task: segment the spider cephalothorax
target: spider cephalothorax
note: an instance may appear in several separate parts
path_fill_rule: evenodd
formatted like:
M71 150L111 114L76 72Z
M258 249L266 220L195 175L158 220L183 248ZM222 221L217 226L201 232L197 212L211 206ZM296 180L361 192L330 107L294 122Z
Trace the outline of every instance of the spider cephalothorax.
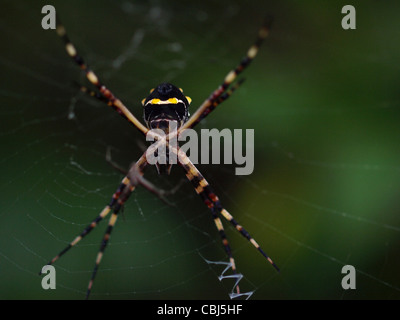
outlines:
M141 100L144 108L144 119L149 129L159 129L167 131L169 127L170 121L175 121L178 128L182 126L188 119L189 114L188 110L191 99L183 94L183 91L170 83L162 83L150 91L150 95L145 99Z

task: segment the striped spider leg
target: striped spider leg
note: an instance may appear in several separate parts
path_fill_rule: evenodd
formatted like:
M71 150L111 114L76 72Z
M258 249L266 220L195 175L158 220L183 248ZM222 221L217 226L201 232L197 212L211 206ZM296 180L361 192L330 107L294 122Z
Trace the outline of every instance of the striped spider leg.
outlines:
M147 164L144 154L136 163L132 165L127 175L124 177L119 186L113 195L111 200L109 203L93 221L58 254L46 264L48 265L52 265L62 256L78 243L86 236L111 212L112 213L98 253L95 264L86 294L86 300L89 297L95 277L109 239L113 228L117 220L118 215L123 206L137 185L141 183L142 179L143 171Z
M214 192L207 181L189 158L184 151L171 148L173 152L178 153L179 165L183 168L188 179L194 187L197 194L201 197L203 201L210 210L215 224L222 240L224 247L229 259L233 273L237 274L236 266L229 243L224 230L222 222L218 216L221 215L234 226L236 230L250 242L268 261L279 273L279 268L267 254L262 249L259 245L241 225L237 223L231 214L222 206L218 197ZM239 294L240 290L238 285L236 285L237 294Z
M135 126L142 134L146 135L148 129L134 116L122 102L122 101L115 96L99 79L97 75L89 68L82 58L78 53L75 47L67 35L65 27L62 24L57 16L57 22L56 31L63 41L65 45L65 48L68 54L79 66L85 73L88 80L99 90L100 94L95 92L91 92L83 86L82 91L86 92L85 89L89 91L90 94L96 97L105 102L111 107L116 110L119 114L125 118Z
M235 81L237 77L252 61L256 56L263 41L269 34L273 19L272 16L267 16L262 27L259 30L257 38L253 45L248 50L246 55L237 66L226 75L222 84L215 90L211 94L200 106L187 122L182 127L180 131L190 128L192 128L202 120L221 103L241 84L240 79L238 84L233 86L233 90L227 90L231 85Z

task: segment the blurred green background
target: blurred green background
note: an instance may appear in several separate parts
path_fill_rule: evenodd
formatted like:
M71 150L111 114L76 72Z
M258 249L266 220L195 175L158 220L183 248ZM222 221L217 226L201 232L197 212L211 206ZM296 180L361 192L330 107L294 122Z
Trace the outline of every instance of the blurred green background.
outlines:
M230 212L252 235L281 268L279 275L230 225L225 224L239 271L245 276L240 283L242 291L255 291L251 299L400 299L400 200L400 125L400 67L400 3L396 1L224 1L16 1L2 0L0 66L1 147L0 224L0 299L83 299L99 245L106 226L105 221L82 242L56 263L57 290L43 290L38 271L91 221L107 203L122 178L105 160L106 147L111 146L114 160L126 167L140 156L143 140L139 133L108 107L78 93L72 82L87 83L77 67L66 54L55 32L41 29L42 5L53 4L81 54L107 85L141 118L140 102L155 85L167 80L180 87L193 99L192 112L220 83L227 72L236 65L252 42L266 13L276 17L271 34L254 62L244 74L246 83L197 128L255 129L255 170L251 176L236 176L232 165L199 165L200 169ZM92 299L227 299L233 285L231 280L218 281L224 266L207 264L205 260L226 261L226 256L209 212L187 181L171 198L176 207L169 207L141 188L132 195L112 235L92 291ZM154 168L147 169L147 177L162 188L170 189L184 177L182 169L175 166L170 177L158 177ZM356 7L357 29L345 31L341 28L342 8L347 3ZM341 269L346 263L356 267L356 290L343 290Z

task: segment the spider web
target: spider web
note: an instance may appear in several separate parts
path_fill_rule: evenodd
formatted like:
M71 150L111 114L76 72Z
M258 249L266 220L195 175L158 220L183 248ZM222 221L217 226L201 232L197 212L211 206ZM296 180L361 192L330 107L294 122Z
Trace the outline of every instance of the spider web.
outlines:
M3 1L0 24L3 45L0 54L2 73L0 90L2 127L0 238L1 298L50 299L82 299L85 293L107 222L101 223L94 231L56 263L57 290L43 290L38 272L44 264L73 239L107 204L123 176L105 161L106 149L110 147L114 161L126 168L140 156L144 147L143 138L132 126L103 104L78 93L72 82L87 84L78 67L68 58L55 32L41 29L41 7L46 4L53 4L82 56L108 86L141 118L140 101L160 82L169 81L182 88L196 106L218 85L225 75L239 60L253 39L265 12L276 16L273 32L254 63L245 73L247 81L233 96L201 124L199 128L255 129L255 170L251 176L234 176L234 167L225 165L199 165L199 169L214 188L224 206L254 237L282 270L279 275L249 243L228 224L224 223L241 277L239 284L245 298L260 299L400 299L399 256L400 243L399 90L399 23L395 14L400 8L395 2L352 1L357 10L357 30L345 31L340 27L342 2L321 5L314 2L277 2L204 1L196 5L177 1L141 3L131 1L61 2ZM225 253L209 211L184 177L182 169L175 166L170 177L158 176L154 168L147 168L146 178L167 191L181 184L170 199L173 205L169 206L142 188L135 190L125 207L113 232L93 288L92 299L228 299L238 278L232 278ZM357 269L357 290L343 290L341 269L348 263Z

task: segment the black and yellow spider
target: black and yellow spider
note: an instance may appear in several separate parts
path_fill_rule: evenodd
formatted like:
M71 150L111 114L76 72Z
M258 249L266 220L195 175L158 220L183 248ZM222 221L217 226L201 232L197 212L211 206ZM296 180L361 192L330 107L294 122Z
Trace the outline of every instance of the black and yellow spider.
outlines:
M259 32L256 41L248 50L246 55L236 67L227 74L223 82L200 106L190 118L188 110L191 99L183 94L182 90L171 84L165 83L158 85L142 103L144 110L144 119L147 126L143 125L111 91L102 84L97 76L86 64L70 41L62 24L58 20L56 31L64 42L67 53L80 67L85 73L88 80L97 88L98 92L92 91L82 85L81 90L101 100L114 109L131 123L144 135L151 133L151 129L157 128L166 132L167 136L163 139L154 134L155 141L146 151L154 152L162 144L177 156L178 163L183 169L187 177L211 212L212 217L220 235L230 263L233 273L237 273L234 259L223 226L220 215L228 221L279 271L276 265L242 226L238 224L229 212L224 208L208 183L189 158L178 146L172 146L169 142L172 137L180 134L186 129L192 128L232 94L234 90L238 88L242 81L235 81L237 77L249 64L255 57L262 42L268 35L272 20L269 16ZM111 201L87 227L55 257L47 263L51 265L95 228L98 224L102 220L111 212L111 216L97 256L94 269L87 290L86 299L90 294L94 280L112 231L122 207L136 187L140 184L152 192L163 197L154 186L143 178L144 170L148 163L145 152L137 162L132 165L112 197ZM172 164L162 165L157 163L158 173L169 173ZM168 132L168 127L172 122L179 128L174 132ZM241 293L236 283L236 292Z

